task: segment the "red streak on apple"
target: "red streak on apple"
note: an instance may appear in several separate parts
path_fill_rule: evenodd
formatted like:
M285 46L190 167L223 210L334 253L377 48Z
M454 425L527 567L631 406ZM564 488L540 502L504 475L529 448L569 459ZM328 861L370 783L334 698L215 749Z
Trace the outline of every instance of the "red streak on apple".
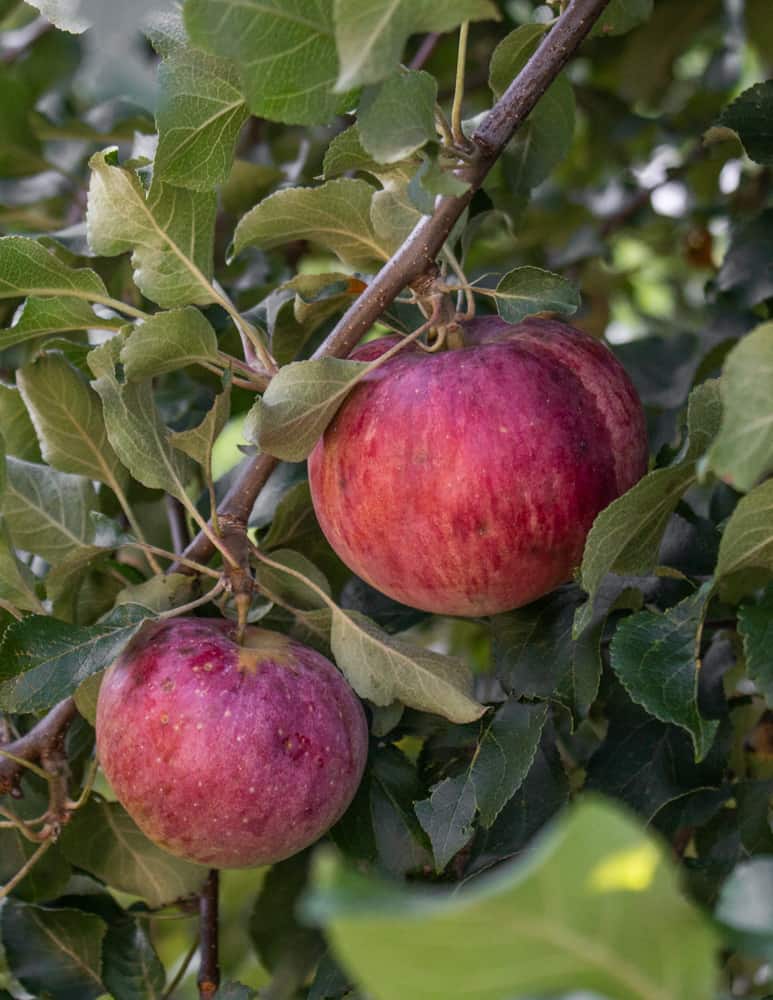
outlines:
M296 853L319 838L345 812L361 779L367 754L368 734L363 708L337 669L322 655L282 635L250 626L242 648L235 643L235 624L217 619L180 618L145 627L104 676L97 707L97 748L102 767L119 800L148 838L176 855L216 868L242 867L272 863Z
M474 616L498 613L525 605L570 579L582 556L585 539L597 513L636 483L648 468L646 426L640 401L624 369L605 346L563 322L534 318L513 326L497 317L483 317L464 325L465 347L428 355L412 345L365 378L348 397L309 458L310 485L318 522L333 548L352 570L382 592L406 604L438 614ZM392 337L366 344L351 357L372 361L396 341Z

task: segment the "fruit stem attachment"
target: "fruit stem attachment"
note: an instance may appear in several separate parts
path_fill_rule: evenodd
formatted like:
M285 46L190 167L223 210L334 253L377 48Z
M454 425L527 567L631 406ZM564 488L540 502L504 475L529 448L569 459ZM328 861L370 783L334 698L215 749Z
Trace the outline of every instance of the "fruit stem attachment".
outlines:
M211 1000L218 990L220 979L218 939L219 872L215 869L211 869L200 895L199 905L200 927L200 967L197 981L200 1000Z

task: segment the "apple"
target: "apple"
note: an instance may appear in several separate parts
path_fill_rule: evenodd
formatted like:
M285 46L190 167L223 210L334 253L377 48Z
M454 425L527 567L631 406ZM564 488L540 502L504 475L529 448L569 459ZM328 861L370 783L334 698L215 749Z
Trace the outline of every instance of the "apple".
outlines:
M146 626L106 673L98 698L96 726L98 755L103 769L120 802L149 839L172 853L214 868L245 867L272 863L296 853L319 838L345 812L361 780L367 754L368 731L362 706L335 666L318 652L275 632L248 626L242 645L236 644L236 624L218 619L182 617Z
M430 355L412 344L366 377L349 395L309 457L309 478L316 517L331 546L348 567L374 587L404 604L437 614L471 616L488 615L523 606L570 579L582 556L585 539L597 513L636 483L647 469L647 433L641 403L624 369L604 345L562 321L532 318L513 326L498 317L481 317L463 325L464 346ZM397 341L393 336L363 345L351 358L372 361Z

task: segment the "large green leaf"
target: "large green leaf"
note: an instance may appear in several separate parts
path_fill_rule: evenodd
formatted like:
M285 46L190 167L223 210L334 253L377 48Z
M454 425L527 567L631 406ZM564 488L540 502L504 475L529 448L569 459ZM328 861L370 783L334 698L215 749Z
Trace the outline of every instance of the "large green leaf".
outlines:
M188 459L170 445L168 430L164 424L154 402L151 381L121 384L116 377L115 365L118 361L121 344L117 337L89 353L89 364L95 377L92 385L101 398L108 437L119 458L134 478L151 488L162 489L179 498L186 497L185 487L190 471Z
M307 457L350 391L369 369L367 363L331 358L323 359L295 362L282 368L272 380L262 398L256 401L250 414L245 431L247 438L255 442L263 451L287 461L299 461Z
M326 123L349 106L352 97L332 92L338 70L332 24L333 0L189 0L184 9L186 26L194 43L214 53L235 59L250 109L255 114L270 120L294 124Z
M703 620L713 588L713 581L709 581L692 595L662 614L647 610L632 615L619 625L613 637L610 649L612 666L632 699L661 721L677 724L689 732L693 740L696 759L701 761L705 757L717 732L718 722L705 720L698 709L698 681Z
M87 219L89 243L95 253L108 257L132 251L135 283L145 295L165 308L194 304L209 304L217 299L211 284L216 197L213 191L199 192L156 182L146 194L136 173L118 166L114 149L94 154L90 161L92 171L89 189Z
M337 610L333 612L331 643L336 662L356 692L377 705L388 705L397 700L410 707L440 715L457 723L475 721L486 709L472 698L472 675L465 663L457 658L443 655L389 635L360 613Z
M102 280L93 270L86 268L74 269L67 266L52 252L36 241L25 237L10 236L0 238L0 298L15 298L29 295L43 297L59 296L97 302L107 298L107 292Z
M374 83L388 76L399 67L404 46L409 36L416 33L449 31L466 20L498 19L499 15L496 6L488 0L456 0L452 3L447 0L387 0L334 0L335 36L340 64L337 89L344 90L363 84Z
M713 439L719 427L721 408L717 383L711 380L696 388L689 396L687 418L687 445L683 455L672 465L649 473L630 490L611 504L597 516L586 541L581 568L581 584L589 595L589 601L578 611L575 623L575 636L584 630L592 619L594 598L604 576L609 572L625 575L643 575L652 570L657 562L658 548L669 519L680 498L697 479L696 463Z
M118 329L123 324L123 320L112 318L108 319L97 317L88 302L78 298L58 295L49 298L31 297L26 300L23 307L15 316L13 325L0 333L0 349L5 349L43 336L95 328L104 329Z
M41 455L35 430L19 390L15 387L0 383L0 426L7 454L30 461L39 462Z
M114 488L125 483L126 474L108 439L99 398L83 377L60 353L46 353L17 372L17 382L35 426L45 461L59 470L95 479Z
M390 257L389 249L376 235L370 217L371 201L375 192L373 187L362 180L345 178L329 181L316 188L290 188L279 191L265 199L242 218L237 227L234 238L234 249L236 253L250 245L265 249L280 246L297 239L306 239L323 246L335 254L346 264L358 270L372 270Z
M719 432L709 452L709 462L716 473L739 490L748 491L758 479L773 468L773 323L764 323L743 339L731 350L726 359L720 384L722 404L722 420Z
M97 499L92 483L83 476L64 473L53 468L9 457L6 461L7 483L2 505L3 514L18 548L41 556L52 564L59 563L80 549L96 543L98 532L89 514L97 507Z
M232 62L206 53L183 43L171 46L167 51L157 44L163 55L158 74L159 96L156 112L159 139L153 169L162 181L200 191L210 191L225 181L231 168L236 140L248 115L244 96L239 87L238 75Z
M45 995L54 996L59 1000L96 1000L106 992L101 977L101 949L107 926L100 917L74 909L66 908L52 909L11 900L4 904L0 918L2 938L9 969L28 991L36 996Z
M126 918L110 923L103 942L102 954L103 968L103 979L106 989L118 1000L162 1000L166 978L164 969L151 941L145 920Z
M623 1000L662 1000L688 996L693 1000L714 998L716 934L696 907L682 895L670 855L654 836L613 805L589 798L542 836L540 843L524 859L453 893L412 890L382 883L345 867L342 861L324 855L318 863L316 888L306 911L324 925L338 957L363 987L386 1000L402 1000L409 996L498 1000L502 997L585 989Z
M217 337L211 325L199 310L189 306L157 314L133 329L124 342L120 352L120 358L128 381L138 381L179 369L188 365L218 362Z
M207 869L175 857L149 841L118 802L91 799L85 807L78 811L65 829L61 841L63 851L71 862L118 890L140 896L151 906L158 907L195 893L200 889L207 875Z
M73 692L85 679L109 666L153 612L138 605L123 605L113 611L106 619L92 626L71 625L48 616L34 615L13 624L5 631L0 648L2 659L0 666L0 706L7 712L36 712L50 707Z

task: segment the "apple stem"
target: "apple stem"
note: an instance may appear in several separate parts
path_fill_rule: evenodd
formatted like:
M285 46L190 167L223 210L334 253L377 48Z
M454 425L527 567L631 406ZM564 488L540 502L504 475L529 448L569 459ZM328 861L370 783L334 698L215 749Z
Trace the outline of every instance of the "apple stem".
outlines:
M210 1000L218 990L220 978L218 940L219 924L218 918L219 890L219 870L211 869L200 895L199 904L200 930L200 967L197 981L200 1000Z

